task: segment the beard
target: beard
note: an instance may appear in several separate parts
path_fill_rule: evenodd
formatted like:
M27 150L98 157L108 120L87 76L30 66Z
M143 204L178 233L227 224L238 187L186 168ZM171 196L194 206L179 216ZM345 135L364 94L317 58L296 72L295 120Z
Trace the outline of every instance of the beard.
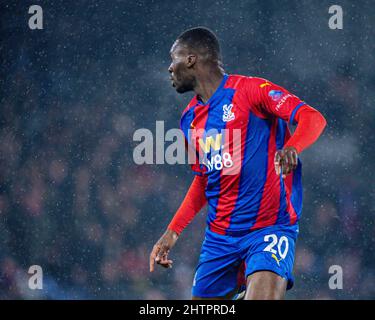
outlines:
M176 91L181 94L187 92L192 91L193 89L193 87L189 86L184 85L186 86L181 86L175 87Z
M181 94L186 92L193 91L194 89L194 83L195 85L194 79L185 79L185 80L178 83L179 84L175 83L173 85L175 88L177 92Z

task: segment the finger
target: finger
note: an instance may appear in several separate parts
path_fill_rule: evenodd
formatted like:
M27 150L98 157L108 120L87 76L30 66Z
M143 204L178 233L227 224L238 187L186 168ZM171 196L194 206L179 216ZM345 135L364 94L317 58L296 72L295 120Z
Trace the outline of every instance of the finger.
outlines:
M297 168L298 164L298 156L296 152L293 152L291 153L293 165L293 170L295 170Z
M154 271L154 267L156 255L155 251L153 249L153 251L150 256L149 267L150 265L150 272L153 272Z
M167 260L169 259L165 260L164 260L158 263L160 265L165 268L172 268L173 261L171 260Z
M149 265L150 271L151 272L155 271L154 270L155 259L156 255L154 254L153 253L150 257Z
M164 265L168 260L168 256L169 250L165 251L165 250L167 250L162 248L156 258L156 263L162 265Z
M274 159L274 163L278 163L279 165L282 156L281 151L281 150L277 151L275 153Z
M291 173L293 169L293 161L292 152L286 152L287 165L285 169L285 174L287 175Z
M283 172L284 172L285 168L285 164L282 163L280 167L280 174L278 175L281 175L284 180L285 176Z
M289 168L289 163L287 155L288 154L284 154L282 160L281 159L282 167L282 177L284 180L288 172Z
M296 169L298 162L298 158L297 153L292 150L288 150L286 153L286 157L288 161L288 165L286 169L286 174L290 174L294 169Z
M158 246L154 246L152 251L150 255L150 262L149 260L150 266L150 272L153 272L154 270L155 259L156 259L158 252L160 248Z
M158 263L158 264L165 268L172 268L173 261L171 260L165 260Z
M163 262L167 260L168 260L168 258L169 250L165 251L165 248L164 250L162 249L159 253L158 257L157 255L157 259L159 262Z
M168 253L163 254L165 255L160 256L158 260L157 261L158 264L165 264L171 261L172 260L168 259Z
M281 171L281 158L280 151L278 151L275 153L274 160L274 164L275 170L277 175L280 175Z

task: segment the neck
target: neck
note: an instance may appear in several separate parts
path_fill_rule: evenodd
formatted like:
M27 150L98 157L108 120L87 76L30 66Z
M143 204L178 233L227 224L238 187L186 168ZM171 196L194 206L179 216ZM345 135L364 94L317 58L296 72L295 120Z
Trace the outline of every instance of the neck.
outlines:
M218 68L203 73L196 77L196 86L194 87L194 91L205 104L209 99L215 92L219 86L222 80L223 80L224 72L222 69Z

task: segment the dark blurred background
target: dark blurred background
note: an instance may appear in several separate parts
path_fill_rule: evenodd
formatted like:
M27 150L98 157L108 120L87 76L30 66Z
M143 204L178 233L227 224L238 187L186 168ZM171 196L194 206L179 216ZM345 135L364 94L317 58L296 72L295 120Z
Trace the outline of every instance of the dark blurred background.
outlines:
M49 1L1 1L0 58L0 299L189 299L191 286L205 227L205 209L184 232L170 256L175 260L173 270L158 269L152 276L148 271L148 257L154 242L159 238L181 202L192 179L188 165L135 165L133 159L133 134L136 129L147 128L155 132L155 120L164 120L166 129L178 127L179 116L193 94L178 95L168 81L169 49L176 37L186 28L203 25L215 31L221 42L226 72L264 77L285 87L323 113L328 121L328 127L319 141L301 155L304 166L304 207L295 262L295 286L286 296L290 299L375 299L374 209L375 103L375 1L146 1ZM44 273L44 289L32 291L28 287L28 267L40 264ZM28 9L31 4L41 5L44 13L44 30L30 30ZM330 30L328 8L334 4L341 5L344 12L344 30ZM330 290L328 269L332 265L341 265L344 272L343 290Z

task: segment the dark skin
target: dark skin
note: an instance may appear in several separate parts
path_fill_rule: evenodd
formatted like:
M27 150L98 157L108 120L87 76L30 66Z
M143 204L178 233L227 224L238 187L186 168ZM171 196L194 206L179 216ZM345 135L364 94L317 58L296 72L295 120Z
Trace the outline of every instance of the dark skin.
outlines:
M216 90L220 84L224 75L224 71L221 67L219 60L213 58L208 55L190 48L177 40L172 46L170 53L172 61L168 69L173 87L180 93L184 93L190 91L194 91L205 104ZM245 296L245 300L284 299L287 285L287 280L272 272L266 271L259 271L252 274L247 277L247 288ZM155 263L165 268L172 268L173 261L168 258L169 253L177 241L179 236L176 232L167 229L154 246L150 255L150 272L153 272L155 268ZM280 175L284 178L294 170L297 166L298 155L297 150L293 147L287 147L282 150L279 150L275 153L274 162L276 174ZM231 299L236 292L235 290L224 297L215 297L209 298L214 300ZM192 297L193 300L207 300L204 298L196 297Z
M277 175L282 175L282 178L284 178L294 170L297 168L298 160L298 155L297 150L293 147L292 146L288 146L281 150L278 150L275 154L274 158L274 162L275 170Z
M220 66L219 61L213 60L215 61L210 60L206 55L203 55L196 51L190 49L185 45L177 41L173 45L170 51L170 54L172 61L168 69L173 86L177 92L182 93L193 91L197 94L204 103L211 97L218 87L222 80L224 75L224 71Z

